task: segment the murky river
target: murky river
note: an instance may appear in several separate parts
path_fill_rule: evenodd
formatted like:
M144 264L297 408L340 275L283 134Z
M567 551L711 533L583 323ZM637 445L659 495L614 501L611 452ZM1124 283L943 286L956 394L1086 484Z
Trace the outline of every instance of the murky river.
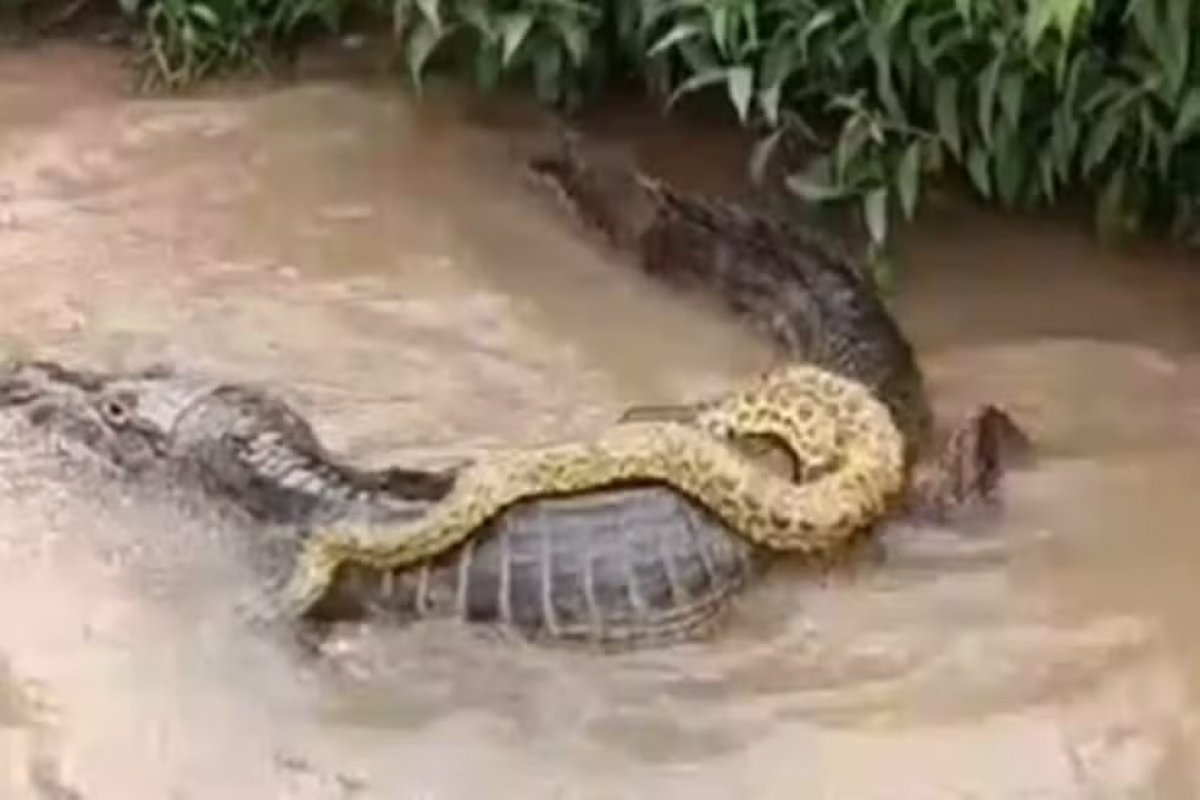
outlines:
M900 528L888 533L888 560L819 582L775 579L749 593L721 638L675 649L604 657L526 647L445 626L344 633L317 665L245 628L236 609L249 580L225 547L230 531L42 481L26 453L0 458L0 796L19 798L579 798L1188 798L1198 796L1195 722L1200 663L1197 627L1200 498L1190 477L1200 470L1199 278L1182 257L1156 252L1100 253L1083 234L1044 220L1000 220L964 210L939 209L904 243L908 274L897 309L921 351L939 405L951 414L988 399L1004 403L1028 425L1046 451L1042 465L1011 483L1010 509L997 529L973 534ZM592 431L628 404L695 398L765 365L765 348L744 330L641 281L520 190L505 149L507 132L443 100L415 109L392 87L326 80L173 99L126 98L119 66L110 55L55 46L0 55L0 338L4 347L110 367L172 360L274 388L311 416L332 447L364 461L448 461L478 448ZM673 140L637 139L668 170L737 171L740 155L717 133L675 131Z

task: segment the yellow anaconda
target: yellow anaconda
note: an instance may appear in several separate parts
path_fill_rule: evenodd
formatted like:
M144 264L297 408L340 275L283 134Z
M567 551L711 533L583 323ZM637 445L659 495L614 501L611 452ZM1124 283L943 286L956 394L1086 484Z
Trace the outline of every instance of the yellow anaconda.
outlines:
M701 411L697 425L672 422L623 422L592 440L501 453L471 464L459 474L452 491L424 517L393 525L319 529L306 541L283 600L305 610L325 594L339 565L352 562L379 569L395 569L429 558L457 545L506 508L530 498L600 489L622 484L656 482L670 486L704 506L740 535L771 549L822 553L870 524L884 512L890 499L904 487L904 441L887 408L863 385L814 366L792 364L772 372ZM776 438L792 452L797 463L818 474L802 484L785 479L739 455L730 439L755 436Z

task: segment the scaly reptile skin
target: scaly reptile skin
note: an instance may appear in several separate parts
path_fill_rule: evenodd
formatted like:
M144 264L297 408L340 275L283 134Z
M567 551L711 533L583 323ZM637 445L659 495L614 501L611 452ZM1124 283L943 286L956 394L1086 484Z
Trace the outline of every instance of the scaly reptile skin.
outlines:
M320 527L305 544L287 595L298 611L307 610L326 593L336 571L347 562L387 571L408 567L462 543L517 502L639 484L665 485L710 511L731 530L759 545L777 551L825 556L880 519L903 485L904 441L887 410L865 386L808 365L789 365L766 375L701 412L690 425L668 421L626 422L583 441L508 451L484 459L459 472L451 492L418 520L380 525L336 525ZM780 441L806 474L801 481L777 476L745 456L730 440L760 436Z
M670 288L696 290L716 299L771 338L785 363L810 363L869 386L892 412L911 447L910 462L932 433L932 413L912 347L879 297L863 282L848 256L839 247L814 232L782 218L752 212L741 205L683 193L641 173L620 154L594 147L569 132L528 160L531 174L554 190L586 228L597 231L639 269Z
M525 160L531 177L557 195L586 229L596 232L625 260L668 288L697 291L717 301L770 338L784 363L810 363L869 386L889 409L906 439L909 486L895 512L941 523L995 500L1005 473L1033 458L1033 441L1004 410L988 403L951 425L937 431L921 370L905 333L864 277L866 273L837 243L805 225L779 215L759 213L743 205L679 191L639 171L626 153L587 141L574 131L560 128L553 140ZM694 418L698 406L661 406L645 419L668 418L683 421Z
M655 487L608 490L582 496L520 502L461 546L405 570L382 572L348 565L306 618L322 622L383 618L401 623L423 618L451 618L510 629L531 640L589 642L602 647L646 646L678 641L712 629L735 594L768 564L762 550L729 533L712 515L669 490ZM154 493L159 487L205 507L227 508L256 530L261 526L294 530L268 566L272 576L289 573L293 556L313 526L342 522L383 522L415 519L453 487L453 474L404 469L362 470L345 464L324 449L308 422L280 400L259 390L159 368L126 375L73 370L51 362L24 362L0 372L0 414L15 415L67 445L72 462L84 451L105 469L130 478L130 484Z

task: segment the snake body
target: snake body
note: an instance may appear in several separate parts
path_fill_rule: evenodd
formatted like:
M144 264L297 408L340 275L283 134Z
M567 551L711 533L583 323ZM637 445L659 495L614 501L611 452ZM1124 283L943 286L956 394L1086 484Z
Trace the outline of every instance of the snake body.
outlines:
M328 590L303 618L319 622L375 620L398 625L424 620L453 620L516 634L526 640L558 644L579 643L605 648L658 646L697 637L723 622L734 598L772 562L765 550L730 532L714 515L666 487L640 487L520 500L456 547L405 568L382 570L353 562L343 562Z
M522 500L652 482L668 486L707 509L734 532L765 548L811 554L824 553L878 518L903 484L904 441L885 406L860 384L809 365L790 365L763 376L760 380L700 412L693 426L669 422L625 422L590 440L507 452L482 460L461 472L449 494L421 518L400 524L331 527L318 530L306 542L287 594L290 603L305 611L329 589L338 568L348 561L382 571L407 567L460 544L509 507ZM779 477L742 456L728 440L752 435L780 440L800 466L823 473L798 483Z

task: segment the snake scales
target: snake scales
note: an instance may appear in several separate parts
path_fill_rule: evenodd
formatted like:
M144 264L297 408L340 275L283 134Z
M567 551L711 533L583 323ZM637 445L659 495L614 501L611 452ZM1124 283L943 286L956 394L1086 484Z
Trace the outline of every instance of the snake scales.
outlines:
M780 368L700 411L690 426L670 421L620 423L592 440L507 452L477 462L460 473L451 492L426 514L414 520L383 525L331 526L316 530L305 543L284 596L302 613L327 593L339 568L350 563L391 571L420 562L456 546L513 504L535 497L591 491L631 483L656 482L672 488L702 505L737 533L766 548L811 554L823 553L865 527L885 511L888 501L903 488L905 441L886 407L863 385L814 366L797 364ZM806 475L799 483L783 478L745 458L733 446L732 439L763 436L783 443Z

